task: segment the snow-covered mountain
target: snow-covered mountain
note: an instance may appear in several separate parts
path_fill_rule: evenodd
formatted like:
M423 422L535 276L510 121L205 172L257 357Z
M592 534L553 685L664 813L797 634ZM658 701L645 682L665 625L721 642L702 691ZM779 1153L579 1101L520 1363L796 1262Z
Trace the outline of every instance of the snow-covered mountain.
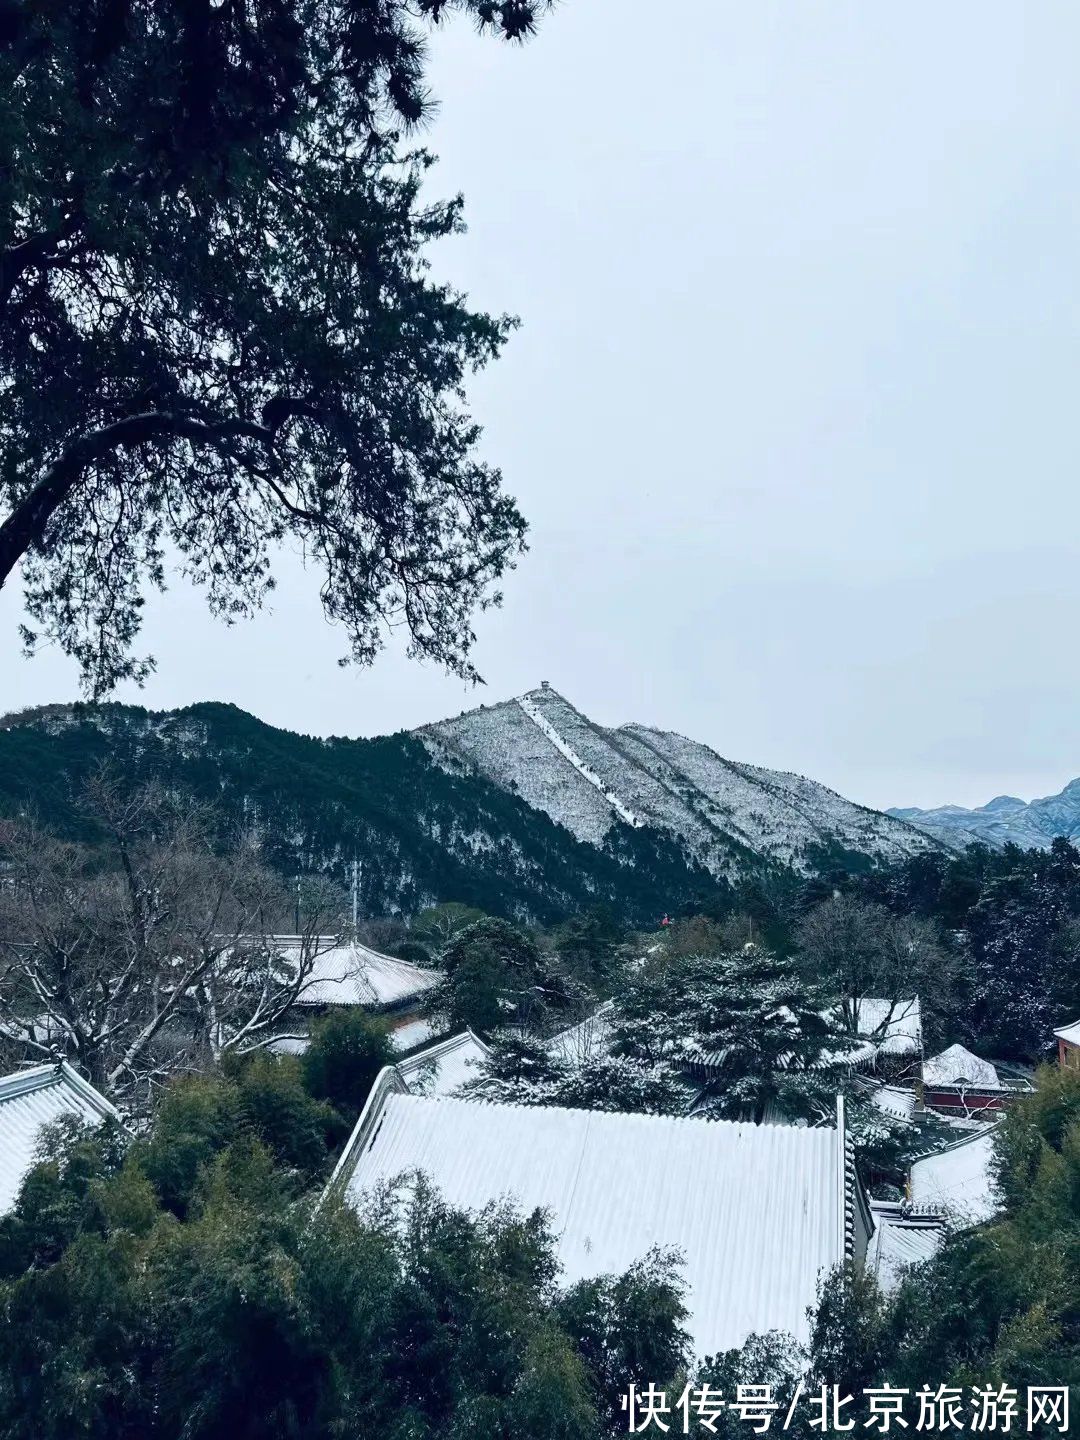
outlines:
M473 770L542 811L586 842L599 847L618 824L667 832L683 842L694 859L717 875L733 876L760 859L780 860L808 872L832 857L855 854L891 862L938 847L927 835L900 819L858 806L819 784L799 776L726 760L704 745L677 734L631 723L610 730L593 723L547 684L516 699L471 711L415 731L437 762L451 770Z
M975 840L999 848L1010 842L1024 848L1048 849L1055 837L1080 838L1080 777L1068 783L1059 793L1027 802L1012 796L998 796L983 806L971 809L951 804L927 811L916 807L890 809L887 814L907 821L948 844L961 847Z

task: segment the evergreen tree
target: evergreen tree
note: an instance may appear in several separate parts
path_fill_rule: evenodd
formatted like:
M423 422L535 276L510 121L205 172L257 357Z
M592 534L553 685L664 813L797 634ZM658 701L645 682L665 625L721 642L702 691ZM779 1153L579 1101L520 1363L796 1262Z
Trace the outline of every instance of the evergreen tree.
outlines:
M573 915L554 931L551 944L565 971L581 984L596 994L608 995L619 968L619 946L625 935L609 907L595 907L585 913Z
M545 955L532 938L503 920L487 918L467 926L453 937L441 956L447 979L429 1002L431 1012L444 1018L449 1029L467 1026L486 1033L511 1024L533 1029L545 1025L552 1013L566 1010L575 998L580 998L580 987L562 972L555 957Z
M700 955L644 967L616 997L612 1044L613 1052L691 1071L705 1079L705 1098L712 1113L730 1118L761 1119L770 1109L792 1117L823 1119L833 1109L839 1084L844 1039L828 1016L825 995L811 986L793 964L760 947L749 944L736 954Z
M613 1055L600 1047L595 1053L569 1058L550 1053L552 1048L543 1041L511 1032L499 1032L491 1038L491 1054L480 1075L469 1082L467 1089L484 1100L510 1104L558 1106L568 1108L651 1114L680 1114L686 1109L689 1093L672 1072L639 1059Z
M333 1010L314 1024L310 1043L301 1060L304 1082L311 1094L330 1103L352 1123L362 1110L373 1083L380 1070L394 1059L385 1024L361 1011L349 1009Z
M426 246L461 229L461 206L420 197L429 155L400 148L398 134L428 114L422 23L459 9L485 29L515 40L532 31L540 0L346 0L276 0L261 6L96 3L75 9L29 0L5 7L0 28L0 500L0 586L19 564L31 622L80 662L87 690L98 696L153 664L132 654L146 585L163 586L167 554L177 552L216 614L232 619L259 605L272 586L271 560L283 541L293 541L320 565L326 615L342 624L352 660L370 662L391 618L408 627L412 651L470 677L471 613L498 599L494 586L522 545L524 524L495 471L476 459L477 428L461 404L464 376L497 355L513 322L471 311L457 292L427 277Z

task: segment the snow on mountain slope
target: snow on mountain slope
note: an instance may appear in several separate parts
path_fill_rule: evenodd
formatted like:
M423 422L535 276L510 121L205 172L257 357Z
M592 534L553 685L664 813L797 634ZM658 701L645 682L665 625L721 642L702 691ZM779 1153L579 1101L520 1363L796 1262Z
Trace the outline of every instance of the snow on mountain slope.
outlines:
M632 723L610 730L594 724L547 685L515 700L475 710L417 731L431 753L446 767L472 767L567 827L577 838L599 846L619 822L668 832L683 842L692 856L717 875L732 875L761 858L785 862L809 871L824 852L844 850L892 861L935 848L934 841L903 821L853 804L827 788L798 776L727 761L705 746L675 734Z
M436 759L453 769L455 763L475 768L482 775L563 824L579 839L599 846L614 821L614 810L601 793L554 745L515 700L492 706L484 706L461 716L421 728L416 733Z
M999 848L1010 842L1024 848L1049 849L1054 838L1060 836L1080 841L1080 777L1068 783L1060 793L1026 802L1014 796L1001 795L975 810L951 804L926 811L915 807L889 809L888 814L902 819L947 843L960 848L976 840Z
M523 711L538 727L545 736L574 768L600 792L623 821L639 828L644 822L619 799L596 772L578 755L543 714L540 707L525 697L520 697L517 702Z

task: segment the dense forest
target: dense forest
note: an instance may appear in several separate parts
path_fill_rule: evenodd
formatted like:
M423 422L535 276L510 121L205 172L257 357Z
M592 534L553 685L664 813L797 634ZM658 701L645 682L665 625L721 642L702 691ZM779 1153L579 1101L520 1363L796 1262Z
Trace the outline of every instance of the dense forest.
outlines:
M67 707L9 719L0 730L0 815L30 814L45 827L66 838L94 841L98 831L78 799L86 781L104 767L136 784L153 781L214 805L224 845L243 835L256 838L267 862L285 876L320 874L346 883L354 860L360 861L361 908L365 915L408 914L438 901L459 901L512 918L548 924L583 906L606 901L637 925L655 923L666 911L732 903L728 887L688 859L680 843L654 830L617 825L604 849L584 844L540 812L473 773L453 773L435 764L420 741L406 734L367 740L313 738L275 729L232 705L204 704L161 715L128 706Z
M847 891L882 904L895 913L924 918L936 927L953 960L953 993L940 1019L948 1039L958 1039L984 1054L1035 1060L1046 1055L1049 1032L1080 1014L1080 854L1072 843L1059 837L1049 851L971 847L962 855L920 857L886 873L837 880Z

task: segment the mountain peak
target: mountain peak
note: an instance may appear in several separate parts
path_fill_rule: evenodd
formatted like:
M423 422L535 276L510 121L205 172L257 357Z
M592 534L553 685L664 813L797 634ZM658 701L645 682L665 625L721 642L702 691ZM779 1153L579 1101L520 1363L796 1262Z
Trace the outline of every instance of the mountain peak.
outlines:
M527 700L534 701L544 699L550 699L560 701L564 704L569 704L565 697L553 687L549 681L543 679L538 686L515 698L519 700Z
M707 747L678 734L631 723L612 729L594 723L547 682L509 702L483 707L421 729L417 734L446 767L471 769L542 810L581 840L604 849L619 844L620 827L666 833L685 848L691 860L719 877L731 878L763 864L786 863L808 872L848 854L894 861L933 848L927 838L903 821L852 804L821 785L799 776L728 761Z

